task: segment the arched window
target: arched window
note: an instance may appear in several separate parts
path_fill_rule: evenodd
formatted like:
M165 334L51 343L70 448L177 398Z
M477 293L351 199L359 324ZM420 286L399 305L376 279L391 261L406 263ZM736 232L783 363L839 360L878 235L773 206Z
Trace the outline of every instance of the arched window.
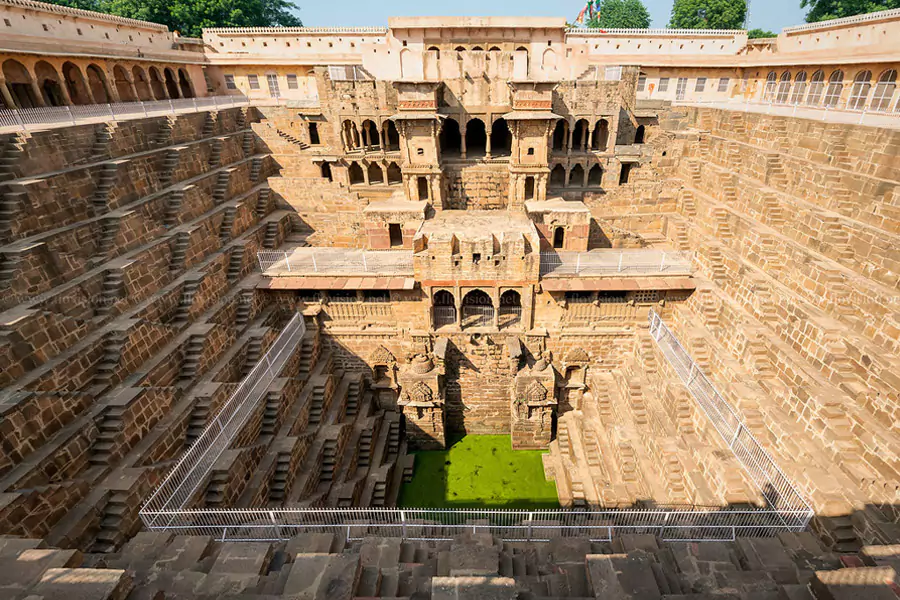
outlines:
M355 122L348 119L343 121L342 127L348 151L356 149L360 147L360 138L358 129Z
M472 49L473 52L483 52L483 48L479 46L474 46Z
M807 86L807 74L804 70L796 74L792 92L790 98L790 103L796 105L801 103Z
M888 111L896 88L897 72L893 68L885 71L880 75L874 91L870 108L874 111Z
M459 124L454 118L446 118L443 122L439 137L440 146L442 154L453 156L459 156L461 149L461 137Z
M80 105L89 104L90 100L85 81L82 72L76 65L71 62L67 62L63 64L62 73L66 88L74 105Z
M564 151L566 148L566 141L568 126L568 124L563 118L557 121L554 130L552 140L552 150L557 151Z
M551 171L549 181L549 186L554 187L563 187L565 184L565 169L562 164L557 164Z
M635 132L634 144L643 144L645 136L645 125L639 125Z
M445 290L438 290L433 297L433 320L435 329L445 326L451 326L456 324L457 320L455 301L453 294L449 291Z
M179 86L182 98L192 98L195 96L190 78L184 68L179 68L178 71Z
M402 173L400 168L396 162L390 162L387 169L388 181L389 184L398 184L402 182Z
M91 92L96 103L107 103L110 101L105 74L97 65L92 64L87 67L87 79Z
M493 325L494 313L494 308L491 298L485 291L475 289L469 292L463 297L462 306L462 325L464 328L469 327L489 327ZM475 259L475 255L473 255L473 262Z
M588 174L588 187L600 187L602 184L603 168L599 165L593 165Z
M373 162L369 164L367 169L369 182L370 185L383 185L384 181L383 176L384 174L380 166L376 163Z
M549 71L555 71L557 67L557 60L556 53L551 49L546 49L542 56L541 69Z
M351 185L364 183L365 180L362 168L357 162L351 162L349 169L349 179Z
M398 151L400 141L398 132L394 121L388 119L385 129L385 135L386 139L384 140L387 151Z
M583 151L586 149L589 126L587 119L579 119L574 126L572 136L572 148L576 151Z
M462 46L457 46L455 49L456 52L464 52L466 51L464 47Z
M465 138L467 155L469 158L483 156L486 148L486 131L484 122L477 118L469 120L466 124L466 129Z
M165 87L158 69L154 66L149 68L150 87L156 100L166 99Z
M791 75L789 71L785 71L781 75L777 90L775 101L776 103L783 104L787 103L790 95L791 83Z
M830 75L828 85L826 89L823 102L826 107L835 107L839 102L843 88L843 79L844 75L841 70L836 70Z
M772 101L774 98L776 87L777 74L772 70L767 76L764 92L764 101Z
M489 52L499 52L501 51L499 47L495 46L493 46L489 48Z
M113 69L114 83L120 100L124 102L132 102L138 100L132 92L132 83L126 70L120 65L116 65Z
M569 176L569 180L568 187L577 187L579 188L584 186L584 169L581 164L576 164L571 170Z
M516 290L508 290L501 294L498 318L500 328L518 327L521 323L522 308L521 301L521 295Z
M153 95L150 89L150 85L145 72L140 66L134 66L132 69L132 78L139 101L149 101L153 100Z
M44 60L37 62L34 69L35 78L41 90L44 102L47 106L62 106L66 104L63 94L63 90L61 78L54 67Z
M17 106L12 108L32 108L40 105L39 99L35 95L31 82L32 78L30 74L23 64L13 59L7 59L2 66L2 70L6 80L6 84Z
M428 48L428 52L430 52L434 53L434 57L439 60L440 58L440 52L439 48L435 46L432 46Z
M871 87L872 72L868 70L863 70L855 76L848 101L848 108L851 110L864 110Z
M565 227L559 226L554 229L552 244L554 249L564 249L565 245Z
M824 73L821 69L815 72L810 80L809 91L806 100L806 104L812 106L818 106L821 102L824 89Z
M174 72L171 68L167 67L164 69L165 87L170 99L175 99L180 98L178 86Z
M609 126L606 119L600 119L595 126L592 138L592 150L605 151L607 150L609 132Z
M368 119L363 121L362 126L363 145L367 147L380 147L380 137L378 128L374 121Z
M495 156L509 156L511 148L511 134L506 120L502 118L498 118L493 122L491 130L491 153Z

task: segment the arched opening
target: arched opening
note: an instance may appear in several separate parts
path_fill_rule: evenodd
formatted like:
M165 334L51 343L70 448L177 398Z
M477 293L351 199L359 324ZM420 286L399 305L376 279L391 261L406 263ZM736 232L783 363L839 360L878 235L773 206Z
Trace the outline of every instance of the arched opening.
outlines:
M149 101L153 100L153 95L150 89L150 85L145 72L141 67L135 66L132 70L132 80L134 84L138 99L141 101Z
M349 169L349 180L351 185L360 184L364 183L365 180L362 168L357 162L351 162Z
M183 68L178 68L178 80L182 98L193 98L195 95L191 81L187 73Z
M565 184L565 169L562 164L557 164L551 171L549 181L549 187L563 187Z
M566 147L566 141L568 126L568 124L565 120L561 119L557 121L554 130L552 140L552 150L557 151L564 151Z
M368 148L373 147L380 147L380 135L378 131L378 128L374 121L368 119L363 121L362 126L362 133L364 145Z
M462 327L489 327L493 326L494 314L494 307L490 296L485 292L481 290L472 290L463 297L462 304Z
M491 52L501 52L501 50L499 47L495 46L491 46L488 51Z
M349 120L345 120L342 125L344 133L345 142L348 150L354 150L360 147L360 138L358 129L355 122Z
M554 230L552 244L554 249L564 249L565 245L565 229L561 226L557 226Z
M81 71L74 63L67 62L63 64L62 72L63 78L72 103L76 105L83 105L91 103L89 95L83 75Z
M600 187L602 184L603 168L599 165L595 165L591 167L588 173L588 187Z
M180 97L176 78L172 69L167 66L164 70L165 86L170 99L177 99Z
M427 177L421 176L417 176L417 196L419 201L427 201L429 198L429 183Z
M557 66L557 60L556 53L552 49L548 49L544 51L542 56L541 67L543 70L552 71L556 70Z
M602 151L606 151L608 142L609 132L609 126L606 119L600 119L595 125L594 131L593 133L591 146L593 150Z
M435 46L430 46L427 51L432 52L434 55L435 59L439 60L440 58L440 52L439 48Z
M479 46L474 46L472 49L473 52L483 52L483 48Z
M585 151L586 149L589 126L588 121L584 119L579 119L575 124L572 137L572 148L576 151Z
M502 293L500 297L498 319L500 328L517 327L521 324L522 311L521 298L519 292L512 290L508 290Z
M843 81L844 75L841 70L836 70L830 75L823 102L826 107L833 107L837 106L841 96L843 88Z
M442 154L453 156L458 156L461 151L461 135L458 122L452 118L448 118L444 120L439 136L440 149Z
M584 186L584 169L581 164L577 164L570 170L569 178L568 187L579 187L579 188Z
M529 53L527 48L523 46L516 47L516 53L523 53L525 58L525 74L527 75L530 70L530 62Z
M535 185L535 178L532 176L527 176L525 180L524 199L526 200L530 200L534 199Z
M96 103L109 103L110 99L109 90L105 75L98 65L92 64L86 68L87 76L87 81L94 99Z
M876 85L871 104L871 110L876 111L888 111L896 88L897 70L890 69L883 72L880 76Z
M156 67L150 67L149 71L150 83L150 87L153 93L154 99L159 100L166 99L166 91L159 72Z
M465 136L467 156L471 158L479 157L485 154L487 136L484 122L476 118L467 122Z
M855 76L848 103L849 110L864 110L871 87L872 72L868 70L863 70Z
M368 173L369 185L379 185L384 183L383 174L384 174L381 168L378 164L373 162L374 163L370 163L367 169Z
M333 181L332 171L329 163L325 162L319 164L321 177L329 181Z
M645 140L645 125L640 125L636 128L634 140L634 144L643 144Z
M385 133L385 142L386 150L391 151L399 151L400 140L398 131L394 122L390 120L386 122Z
M790 103L795 105L800 103L806 90L807 82L807 74L805 71L801 71L795 76L795 80L790 99Z
M66 102L59 75L53 66L43 60L36 63L34 71L36 80L41 90L44 102L47 106L64 106Z
M455 299L452 293L446 290L438 290L433 297L433 321L435 329L445 326L452 326L456 324L457 318Z
M397 184L402 182L402 173L400 168L396 162L391 162L388 166L387 170L388 180L388 184Z
M32 108L41 105L35 94L32 84L32 77L22 63L12 59L8 59L3 64L3 73L6 80L6 84L13 99L18 108Z
M764 90L764 101L772 101L774 98L777 82L776 84L777 76L774 70L768 73Z
M493 156L509 156L511 148L511 134L506 120L502 118L498 118L493 122L491 132L491 151Z
M787 103L790 94L791 84L791 75L789 71L784 71L781 76L779 82L775 99L775 103L783 104Z
M137 100L136 96L132 91L131 81L126 70L120 65L116 65L113 70L114 80L115 87L118 93L119 99L124 102L133 102Z
M458 46L453 49L457 52L464 52L466 51L464 47L462 46Z

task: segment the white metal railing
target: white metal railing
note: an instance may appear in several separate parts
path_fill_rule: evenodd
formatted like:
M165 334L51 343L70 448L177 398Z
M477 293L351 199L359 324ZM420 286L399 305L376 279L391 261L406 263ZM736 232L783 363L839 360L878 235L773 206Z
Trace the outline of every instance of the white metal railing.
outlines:
M785 531L802 531L801 527L785 525L783 516L791 511L709 509L659 508L644 510L618 509L587 511L560 509L535 510L484 509L378 508L342 509L258 508L205 510L153 511L156 522L169 523L164 527L152 527L172 531L177 534L211 536L222 541L267 541L284 540L301 533L328 532L342 536L349 541L362 539L367 536L396 537L412 540L448 540L467 532L488 533L505 541L545 542L555 537L581 537L604 542L623 534L654 534L667 541L696 541L733 540L738 537L772 536Z
M265 394L270 385L279 374L298 345L306 330L302 315L296 313L282 331L269 350L240 383L209 424L153 493L139 512L146 527L152 528L161 527L165 528L178 520L175 515L191 501L200 486L206 484L206 477L219 457L230 445L232 441Z
M787 527L805 528L812 516L812 508L768 453L745 426L740 416L719 393L655 311L651 309L649 314L650 332L663 354L691 393L707 417L765 497L770 510L779 514Z
M633 250L598 250L587 252L542 252L540 262L540 276L593 275L610 275L663 274L670 275L689 274L693 272L689 252L665 251L650 249L635 249Z
M259 251L257 255L261 270L266 276L301 276L309 274L359 274L382 275L413 275L413 251L401 250L367 251L337 248L327 248L301 247L288 251Z
M119 121L137 119L146 117L249 106L249 100L243 96L211 96L200 98L104 104L94 104L73 106L45 107L0 110L0 133L46 129L98 122Z
M734 99L728 100L712 100L684 99L678 98L672 105L707 107L735 111L786 116L831 122L893 128L900 128L900 113L888 106L888 110L872 110L869 106L859 109L852 109L845 106L835 107L810 105L799 102L784 102Z

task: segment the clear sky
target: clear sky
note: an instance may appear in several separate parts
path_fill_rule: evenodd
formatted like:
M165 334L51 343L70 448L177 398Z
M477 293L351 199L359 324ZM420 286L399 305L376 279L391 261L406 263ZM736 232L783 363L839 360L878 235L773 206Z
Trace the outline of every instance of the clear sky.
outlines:
M314 2L294 0L302 8L298 13L306 26L386 26L388 17L393 16L562 16L572 21L585 4L580 0L566 0L562 2L538 2L534 0L498 0L490 3L477 0L456 0L448 1L396 0L389 2L346 0L336 3L320 0ZM777 33L784 27L803 23L806 10L799 7L800 0L749 0L751 17L750 27L768 29ZM651 14L653 27L666 27L671 10L672 0L644 0Z

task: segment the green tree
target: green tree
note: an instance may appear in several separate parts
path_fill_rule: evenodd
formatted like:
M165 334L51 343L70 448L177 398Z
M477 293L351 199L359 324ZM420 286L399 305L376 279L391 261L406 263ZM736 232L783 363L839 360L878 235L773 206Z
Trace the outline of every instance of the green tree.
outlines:
M641 0L602 0L597 9L597 14L586 22L586 27L607 29L620 28L633 28L638 29L649 28L651 19L649 11Z
M745 0L674 0L669 27L674 28L697 29L739 29L743 27L747 8Z
M777 34L768 30L764 30L759 28L756 28L748 30L748 38L751 39L768 38L777 37Z
M800 7L810 9L806 16L806 22L815 22L890 9L900 8L900 0L801 0Z
M163 24L185 36L201 36L202 28L221 27L235 27L302 26L302 22L293 12L299 7L290 0L49 0L54 3Z

